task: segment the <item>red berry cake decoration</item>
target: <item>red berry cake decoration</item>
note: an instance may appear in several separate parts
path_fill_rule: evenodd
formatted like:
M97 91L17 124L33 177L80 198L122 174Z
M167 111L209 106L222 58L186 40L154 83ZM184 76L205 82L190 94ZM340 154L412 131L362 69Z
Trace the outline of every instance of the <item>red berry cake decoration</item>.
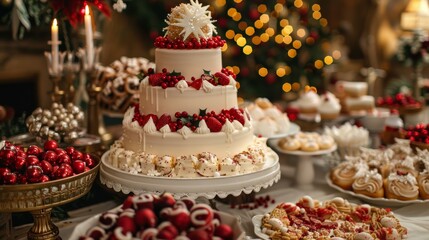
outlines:
M230 69L224 68L219 72L212 74L208 71L204 70L204 73L197 78L193 77L189 80L190 79L186 80L184 76L182 76L180 72L170 72L165 68L160 72L156 74L153 68L149 69L147 78L143 79L144 83L153 86L158 86L164 89L171 87L175 87L182 91L186 88L190 87L199 90L203 87L203 84L205 84L204 89L206 92L215 86L226 86L230 85L235 86L236 84L236 76Z
M12 185L17 184L37 183L46 182L52 180L67 178L81 173L86 172L95 167L99 163L89 154L80 152L73 147L68 147L64 149L59 147L57 142L53 140L49 140L44 143L44 148L35 145L31 145L26 149L6 141L0 142L0 184Z
M79 240L87 240L110 239L114 240L125 239L141 239L145 240L156 239L165 239L169 240L177 239L200 240L218 239L231 240L234 238L233 231L229 225L222 223L219 214L206 204L196 203L192 198L183 198L179 200L175 200L171 194L166 193L160 196L148 194L144 194L136 196L129 196L124 202L122 206L104 213L100 215L97 225L90 228L85 235L80 237Z
M139 105L134 105L134 115L132 119L133 122L137 122L141 127L145 127L148 122L155 125L157 131L164 131L166 130L161 128L168 128L170 132L177 132L184 127L188 128L193 132L201 131L214 132L221 132L223 127L228 121L230 124L235 123L244 126L246 121L243 109L233 108L227 110L226 108L219 113L213 112L215 111L208 112L204 109L197 114L190 114L186 111L180 112L176 112L174 116L164 114L159 117L154 114L149 114L145 115L140 113Z

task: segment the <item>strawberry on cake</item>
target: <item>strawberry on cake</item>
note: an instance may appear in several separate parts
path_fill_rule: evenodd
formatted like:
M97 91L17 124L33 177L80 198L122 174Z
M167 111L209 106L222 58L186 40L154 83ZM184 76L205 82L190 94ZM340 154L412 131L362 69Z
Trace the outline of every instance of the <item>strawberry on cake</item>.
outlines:
M152 176L191 178L196 177L213 177L246 173L257 171L263 167L268 148L264 138L256 138L253 134L253 129L248 112L238 107L237 98L236 76L230 69L222 68L221 47L226 43L216 33L208 6L203 6L197 1L192 0L187 4L183 3L173 8L167 18L166 33L164 37L158 37L155 41L155 57L156 69L149 69L147 77L142 80L139 86L139 104L129 108L124 115L122 138L112 145L108 160L109 164L122 170Z

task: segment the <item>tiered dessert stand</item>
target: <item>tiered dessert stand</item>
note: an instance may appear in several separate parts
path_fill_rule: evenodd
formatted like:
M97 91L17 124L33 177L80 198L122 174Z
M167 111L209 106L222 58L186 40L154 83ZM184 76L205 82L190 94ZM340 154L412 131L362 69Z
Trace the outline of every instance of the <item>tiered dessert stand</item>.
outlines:
M101 183L117 192L121 192L125 194L133 193L138 194L145 192L147 193L160 194L164 192L170 192L176 199L185 196L194 198L203 197L209 199L213 199L216 197L225 198L229 195L238 196L242 193L249 194L253 192L259 192L262 188L266 188L272 185L280 179L280 168L278 155L270 149L266 154L266 159L265 164L261 170L254 172L240 175L203 178L182 178L160 177L154 177L138 174L133 174L113 167L107 162L108 155L107 151L102 157L100 171L100 179Z
M52 208L58 206L68 203L81 197L89 192L96 177L100 164L99 160L97 166L86 172L67 178L41 183L13 185L0 185L0 212L29 212L33 215L34 223L27 234L28 240L51 240L60 239L58 227L52 222L50 217Z

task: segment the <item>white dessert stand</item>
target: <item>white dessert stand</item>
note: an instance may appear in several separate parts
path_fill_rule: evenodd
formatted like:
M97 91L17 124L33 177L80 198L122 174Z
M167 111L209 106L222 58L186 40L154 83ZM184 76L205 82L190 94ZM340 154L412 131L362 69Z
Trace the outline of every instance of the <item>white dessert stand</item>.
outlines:
M291 122L288 131L284 133L278 133L271 136L267 136L267 138L272 139L280 138L296 134L300 132L301 131L300 126L296 124Z
M229 195L238 196L242 193L248 194L254 192L258 192L263 188L271 186L280 179L281 172L280 171L279 157L271 148L266 154L266 160L262 169L258 171L250 173L232 176L225 176L205 178L181 178L155 177L138 174L132 174L113 167L109 164L108 157L108 152L104 153L102 157L102 162L100 168L100 179L101 183L117 192L121 192L125 194L133 193L136 194L145 193L160 194L164 192L169 192L176 198L180 198L186 196L193 198L203 197L209 199L213 199L216 197L225 198Z
M278 146L279 139L270 139L268 143L270 147L274 148L278 152L295 156L299 158L298 161L295 173L295 180L297 185L302 186L310 185L314 181L315 173L313 161L321 158L321 156L334 152L337 148L337 145L335 145L329 149L311 152L301 151L287 151L283 149Z

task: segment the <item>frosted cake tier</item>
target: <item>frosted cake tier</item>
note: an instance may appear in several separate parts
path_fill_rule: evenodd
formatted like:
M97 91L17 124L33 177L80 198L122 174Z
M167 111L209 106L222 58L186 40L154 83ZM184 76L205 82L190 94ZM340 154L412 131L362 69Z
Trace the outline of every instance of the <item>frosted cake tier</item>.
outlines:
M182 50L172 49L164 49L157 48L155 51L155 57L156 71L161 72L163 68L165 68L171 71L180 72L187 80L191 80L192 77L199 78L204 72L204 70L209 71L213 73L221 71L222 67L222 61L221 50L220 48L212 49L198 49L192 50L186 49Z
M237 130L230 134L222 132L203 134L193 133L189 134L186 139L181 134L174 132L164 134L160 132L149 133L145 133L142 128L139 129L128 126L123 126L123 144L125 149L135 152L147 152L152 154L161 155L179 156L197 154L203 152L209 152L214 153L220 158L228 156L232 156L245 150L254 142L253 132L252 128L245 127L241 130Z
M163 89L160 87L155 87L147 85L141 85L140 90L140 112L143 114L154 114L159 115L166 114L174 116L177 111L186 111L191 114L196 113L198 114L200 109L206 109L212 111L219 112L224 109L236 108L238 106L237 101L237 89L233 86L230 85L226 86L217 86L212 88L210 92L207 92L202 89L198 90L192 88L188 88L180 90L177 88L171 88Z

